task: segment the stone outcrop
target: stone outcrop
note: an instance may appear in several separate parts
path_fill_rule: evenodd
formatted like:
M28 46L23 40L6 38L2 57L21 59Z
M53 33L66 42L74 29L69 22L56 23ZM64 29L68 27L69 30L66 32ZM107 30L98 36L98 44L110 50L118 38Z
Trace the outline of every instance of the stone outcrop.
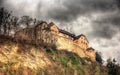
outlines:
M93 48L89 48L89 41L88 41L86 36L82 34L78 36L75 36L75 35L63 30L58 28L54 23L47 24L46 22L42 22L42 23L32 28L26 28L15 33L14 38L15 36L16 40L21 40L21 41L23 40L29 43L33 43L37 45L55 46L58 50L66 50L77 54L81 57L85 57L89 58L93 61L95 61L96 55L95 57L95 52Z

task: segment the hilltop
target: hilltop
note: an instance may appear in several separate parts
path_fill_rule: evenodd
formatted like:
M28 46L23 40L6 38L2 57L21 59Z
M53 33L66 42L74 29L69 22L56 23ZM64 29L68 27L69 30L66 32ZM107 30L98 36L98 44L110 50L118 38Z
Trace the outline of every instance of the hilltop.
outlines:
M96 59L94 50L93 49L88 47L87 44L82 44L82 46L78 43L79 41L78 39L82 37L83 41L81 42L89 43L86 36L85 35L75 36L75 35L68 32L60 29L53 23L48 24L45 22L41 22L41 23L33 27L27 28L25 28L16 32L13 37L2 35L0 37L0 75L6 75L4 74L11 75L55 75L107 75L107 68L98 63L95 59Z
M58 50L54 48L49 47L45 47L41 46L37 47L34 45L21 42L17 42L12 39L11 37L1 36L0 39L0 75L6 75L4 74L11 75L54 75L74 75L107 75L107 69L103 66L96 62L92 62L90 59L86 58L82 58L76 54L74 53L63 50Z

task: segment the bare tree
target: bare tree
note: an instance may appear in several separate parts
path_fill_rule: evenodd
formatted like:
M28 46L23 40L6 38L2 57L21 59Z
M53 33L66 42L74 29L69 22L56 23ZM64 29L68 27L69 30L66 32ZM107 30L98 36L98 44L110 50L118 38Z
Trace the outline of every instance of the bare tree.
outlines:
M27 28L28 28L30 24L33 20L33 19L28 16L22 16L21 19L20 23L23 24L25 24Z
M13 26L14 27L12 27L14 32L16 32L19 28L19 24L20 26L19 22L19 18L18 18L14 16L11 20L11 22Z
M3 14L4 8L1 8L0 11L0 35L2 31L2 23L3 19L2 21L3 17Z
M5 36L7 33L8 27L9 29L9 23L8 25L9 21L10 18L11 14L11 13L6 10L3 8L1 8L0 11L0 33L2 33L2 31Z

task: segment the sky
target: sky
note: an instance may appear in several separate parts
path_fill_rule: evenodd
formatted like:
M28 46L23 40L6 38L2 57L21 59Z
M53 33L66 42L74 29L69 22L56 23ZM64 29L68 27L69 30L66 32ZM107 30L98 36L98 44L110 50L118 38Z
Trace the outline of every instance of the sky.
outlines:
M18 16L28 15L28 16L49 22L53 22L59 27L62 29L64 29L76 34L77 35L81 34L85 34L87 37L90 43L90 46L94 48L96 51L101 52L102 56L104 61L108 59L109 58L115 58L120 64L120 32L120 0L0 0L0 7L5 7L7 10L12 11L13 11L13 15Z

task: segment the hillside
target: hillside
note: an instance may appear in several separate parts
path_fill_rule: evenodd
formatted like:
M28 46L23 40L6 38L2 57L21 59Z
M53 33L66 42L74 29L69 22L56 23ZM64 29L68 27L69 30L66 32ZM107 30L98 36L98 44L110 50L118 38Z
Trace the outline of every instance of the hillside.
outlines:
M64 50L75 53L76 54L83 58L90 58L90 60L95 61L96 61L96 55L94 49L91 47L89 47L89 42L86 36L82 34L81 34L77 36L71 33L64 30L58 28L57 25L56 25L52 22L48 24L45 22L41 22L41 23L33 27L29 28L25 28L16 32L15 31L14 38L17 42L25 42L30 44L34 44L38 46L42 46L40 45L45 46L54 47L58 50Z
M81 34L77 36L76 35L64 30L60 29L52 22L48 24L47 23L42 21L38 24L31 27L21 28L23 29L16 30L14 34L12 35L9 33L4 34L7 31L5 30L4 29L5 32L1 32L0 37L0 75L119 75L120 73L120 69L119 64L117 64L116 65L115 60L109 60L105 67L102 63L102 59L100 55L91 47L89 47L89 41L85 35L83 34Z
M41 46L37 47L34 45L29 44L25 43L19 42L14 41L11 37L1 36L0 37L0 75L107 75L107 69L103 66L96 62L92 62L90 59L86 58L82 58L77 55L74 53L66 51L60 51L54 48L49 47L45 47Z

